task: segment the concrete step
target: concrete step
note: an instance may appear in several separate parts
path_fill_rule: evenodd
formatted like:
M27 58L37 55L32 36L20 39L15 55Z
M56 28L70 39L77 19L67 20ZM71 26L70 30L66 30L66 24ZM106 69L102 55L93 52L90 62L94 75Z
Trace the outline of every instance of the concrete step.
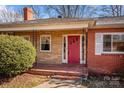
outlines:
M59 75L55 75L50 77L53 79L57 79L66 80L81 80L81 77L77 76L67 76Z
M62 83L67 84L71 84L78 85L82 83L81 79L77 80L69 80L59 79L51 78L49 81L52 83L58 84Z
M41 75L52 76L56 75L69 76L80 76L78 77L82 76L85 76L89 73L85 72L81 72L71 71L64 71L50 70L36 69L32 69L28 71L28 73L37 75Z

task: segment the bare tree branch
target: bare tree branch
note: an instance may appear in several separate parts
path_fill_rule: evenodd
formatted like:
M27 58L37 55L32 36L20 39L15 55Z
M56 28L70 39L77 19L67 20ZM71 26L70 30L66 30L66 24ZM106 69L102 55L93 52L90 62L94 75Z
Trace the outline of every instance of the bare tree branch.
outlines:
M0 11L0 22L8 22L21 21L22 19L22 14L18 14L20 13L12 9L7 8L9 7L3 6L1 10Z

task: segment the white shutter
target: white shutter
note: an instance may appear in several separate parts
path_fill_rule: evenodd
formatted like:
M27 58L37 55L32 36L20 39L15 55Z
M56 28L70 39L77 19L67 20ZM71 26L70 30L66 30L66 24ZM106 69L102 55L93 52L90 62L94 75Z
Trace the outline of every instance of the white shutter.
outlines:
M103 34L101 33L96 33L95 36L95 55L101 55L101 54L103 50Z

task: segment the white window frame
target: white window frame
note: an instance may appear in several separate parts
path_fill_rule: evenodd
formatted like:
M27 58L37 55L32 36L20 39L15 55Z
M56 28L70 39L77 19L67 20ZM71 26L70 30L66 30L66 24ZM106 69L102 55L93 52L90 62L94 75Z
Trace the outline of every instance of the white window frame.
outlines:
M51 52L51 35L40 35L40 48L40 52ZM50 50L41 50L42 49L41 46L42 48L41 43L41 38L44 37L50 37Z
M111 35L111 47L113 50L113 42L112 44L113 40L113 35L124 35L124 32L120 33L119 32L117 33L105 33L101 34L104 36L105 35ZM124 54L124 52L113 52L115 51L107 52L103 51L103 48L102 50L102 54Z
M31 40L30 35L22 35L24 36L20 36L24 38L25 37L26 37L30 40L29 41Z

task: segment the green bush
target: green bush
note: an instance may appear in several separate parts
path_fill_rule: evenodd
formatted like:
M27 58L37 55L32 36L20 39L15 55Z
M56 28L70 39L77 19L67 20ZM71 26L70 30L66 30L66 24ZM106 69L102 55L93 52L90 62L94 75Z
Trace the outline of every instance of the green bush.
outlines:
M36 51L31 42L24 39L24 38L17 36L16 36L0 35L0 73L2 74L13 75L18 74L27 70L31 67L32 67L34 62L35 62L36 52Z

